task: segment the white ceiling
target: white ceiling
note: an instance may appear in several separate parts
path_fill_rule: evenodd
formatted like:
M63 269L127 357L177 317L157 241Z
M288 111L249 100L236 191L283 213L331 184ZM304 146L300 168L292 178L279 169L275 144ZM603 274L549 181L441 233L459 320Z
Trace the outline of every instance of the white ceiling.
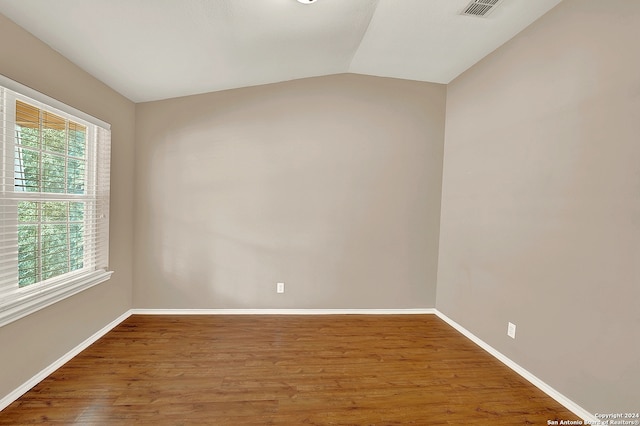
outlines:
M459 15L470 0L318 0L315 4L305 5L293 0L0 0L0 12L30 32L82 68L131 100L140 102L309 77L347 72L442 83L447 83L508 40L562 0L504 0L488 17L482 18Z

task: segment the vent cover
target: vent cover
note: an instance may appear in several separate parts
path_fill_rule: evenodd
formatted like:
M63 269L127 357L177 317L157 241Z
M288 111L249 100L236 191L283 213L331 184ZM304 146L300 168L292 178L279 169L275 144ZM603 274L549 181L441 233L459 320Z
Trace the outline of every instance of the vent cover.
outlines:
M503 0L472 0L460 14L463 15L485 17L491 12L495 9L495 7Z

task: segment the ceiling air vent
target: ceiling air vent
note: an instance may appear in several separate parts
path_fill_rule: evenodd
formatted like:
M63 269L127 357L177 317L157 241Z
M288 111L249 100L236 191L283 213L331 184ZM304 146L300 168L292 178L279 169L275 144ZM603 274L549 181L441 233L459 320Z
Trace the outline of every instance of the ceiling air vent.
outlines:
M461 13L463 15L485 17L495 9L495 7L503 0L472 0Z

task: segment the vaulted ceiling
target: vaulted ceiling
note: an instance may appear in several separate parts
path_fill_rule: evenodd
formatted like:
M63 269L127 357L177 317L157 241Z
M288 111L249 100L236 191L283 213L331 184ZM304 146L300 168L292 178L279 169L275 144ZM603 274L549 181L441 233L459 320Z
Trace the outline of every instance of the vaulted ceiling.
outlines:
M503 0L486 18L460 15L470 0L319 0L311 5L292 0L0 0L0 12L30 32L82 68L131 100L140 102L338 73L355 73L441 83L447 83L522 30L562 0Z

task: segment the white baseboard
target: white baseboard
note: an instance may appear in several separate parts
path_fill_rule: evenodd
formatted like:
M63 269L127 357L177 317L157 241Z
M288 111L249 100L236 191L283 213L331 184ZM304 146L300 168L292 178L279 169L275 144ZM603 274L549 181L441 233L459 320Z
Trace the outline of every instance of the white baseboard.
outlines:
M469 339L514 371L569 410L578 416L584 421L589 421L593 423L597 423L598 419L593 415L565 396L510 359L476 336L468 330L441 312L436 310L435 314L440 318Z
M148 315L343 315L347 314L364 315L408 314L434 314L472 341L562 405L585 421L597 422L597 418L593 415L514 362L441 312L433 308L425 308L423 309L132 309L124 313L91 336L67 353L0 400L0 411L5 408L45 378L133 314Z
M383 315L387 314L391 315L406 314L435 314L437 309L431 308L424 308L420 309L132 309L130 314L153 315L344 315L348 314L361 315Z
M129 310L121 315L85 340L47 367L42 370L12 392L0 399L0 412L37 384L89 346L107 333L130 316L132 312Z

